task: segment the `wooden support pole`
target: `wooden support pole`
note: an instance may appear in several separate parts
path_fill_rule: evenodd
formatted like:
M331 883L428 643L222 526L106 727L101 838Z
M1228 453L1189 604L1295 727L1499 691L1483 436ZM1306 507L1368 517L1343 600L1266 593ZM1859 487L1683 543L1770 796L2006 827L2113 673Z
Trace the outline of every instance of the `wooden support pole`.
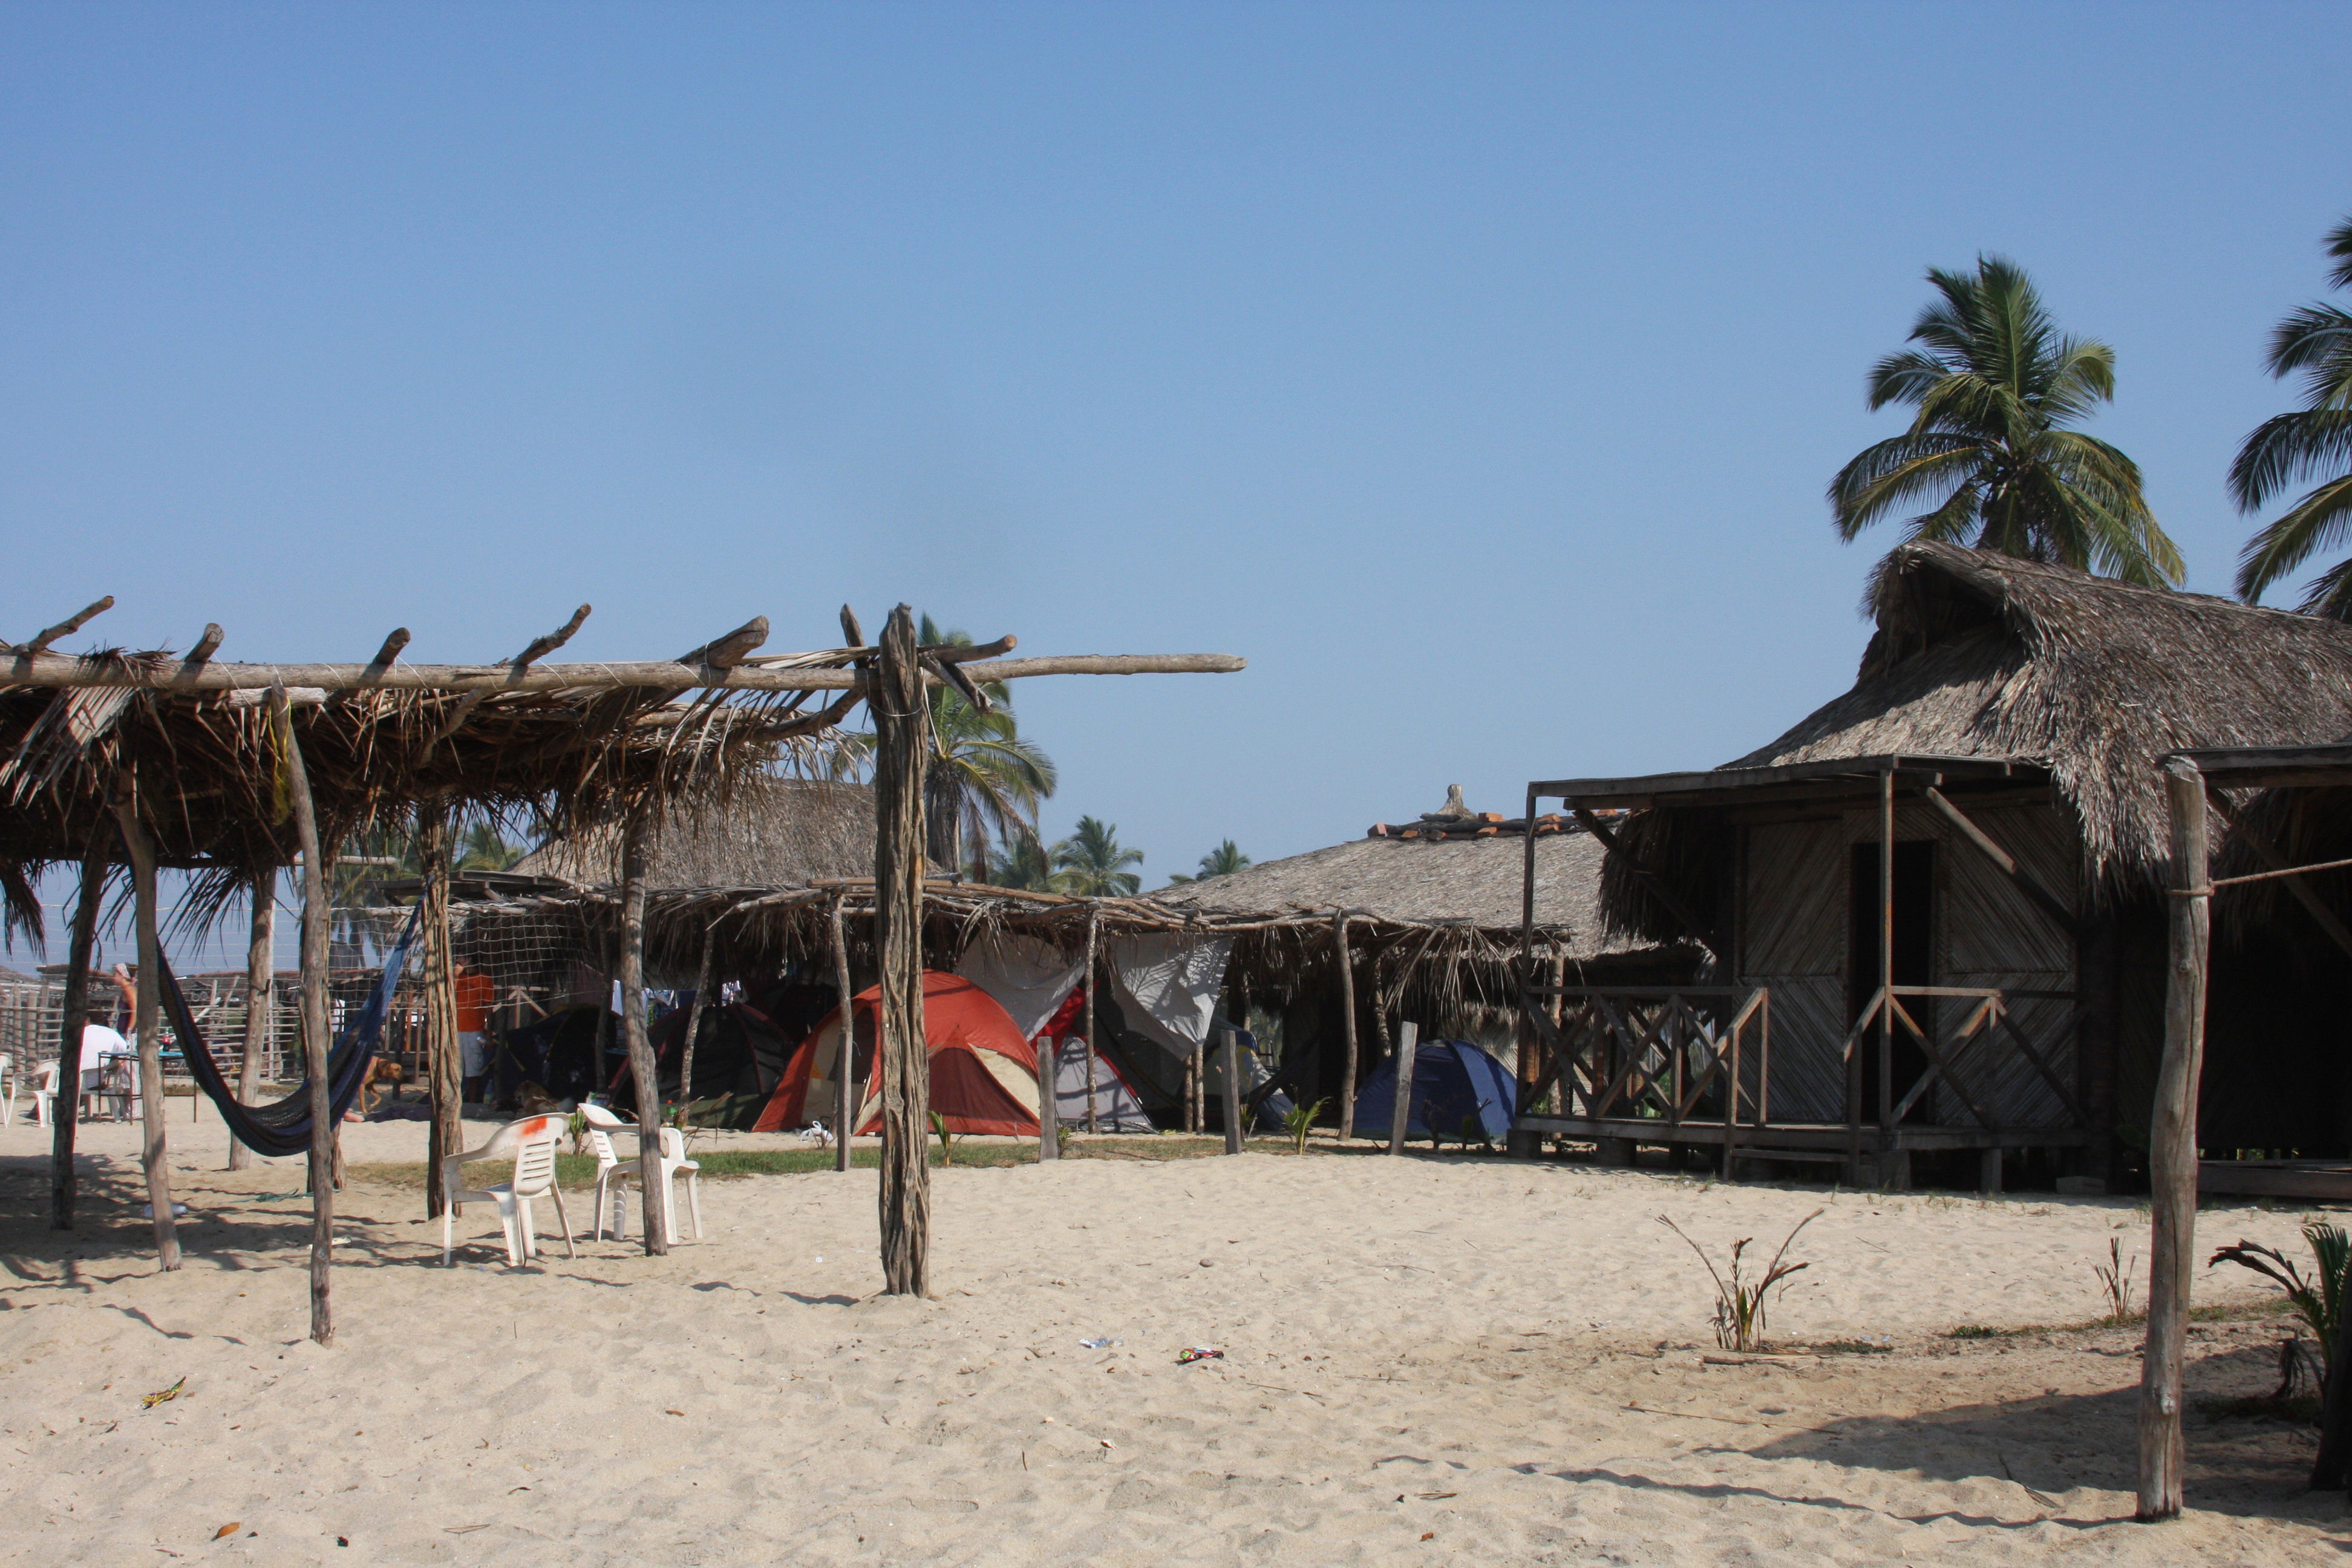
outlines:
M852 1169L851 1146L856 1108L855 1078L856 1045L854 992L848 958L843 905L845 895L836 890L829 900L828 911L836 987L839 996L842 1036L835 1079L835 1171L845 1173Z
M1099 1131L1097 1106L1098 1088L1098 1058L1094 1037L1096 1031L1096 980L1099 920L1098 911L1090 908L1087 925L1084 966L1082 977L1085 1022L1087 1101L1086 1122L1087 1131L1091 1136Z
M1895 847L1895 779L1892 770L1881 773L1881 836L1879 874L1879 983L1885 1004L1879 1016L1879 1071L1877 1077L1877 1117L1882 1163L1893 1142L1893 1045L1895 1026L1894 986L1894 865ZM1885 1171L1880 1172L1880 1184L1885 1184Z
M1344 1058L1339 1112L1340 1120L1339 1137L1343 1143L1353 1138L1356 1089L1360 1065L1360 1051L1353 963L1348 933L1348 916L1338 912L1333 919L1336 962L1342 1008Z
M903 604L894 609L884 631L868 700L876 734L874 778L877 816L875 919L879 959L882 1139L879 1208L880 1248L887 1293L928 1296L928 1199L929 1078L922 987L921 923L925 857L923 777L929 704L925 701L911 609Z
M416 848L422 874L423 995L427 1082L431 1113L426 1187L427 1217L438 1218L445 1205L440 1173L442 1158L463 1151L463 1079L448 905L452 853L446 804L435 800L420 808Z
M1228 1155L1243 1153L1245 1147L1245 1130L1242 1121L1238 1030L1227 1026L1218 1031L1221 1053L1222 1106L1225 1151Z
M2145 1521L2174 1518L2182 1507L2184 1459L2182 1368L2186 1317L2193 1276L2197 1163L2196 1131L2210 927L2210 854L2204 791L2194 764L2175 758L2164 769L2171 816L2172 879L2169 892L2169 946L2164 1048L2156 1086L2150 1130L2151 1215L2147 1316L2137 1424L2138 1453L2137 1517Z
M705 930L693 999L689 1006L681 1048L679 1102L685 1104L693 1101L693 1068L698 1035L714 976L713 965L715 946L711 931Z
M632 811L623 825L621 940L618 966L622 1012L621 1026L635 1091L641 1165L645 1253L663 1257L669 1250L669 1184L661 1167L662 1106L657 1067L646 1027L644 993L644 946L647 868L646 819L642 811Z
M166 1272L181 1268L168 1166L163 1085L160 1056L162 957L157 912L156 859L152 842L139 816L139 793L135 768L125 766L118 774L115 811L132 870L138 968L134 1021L142 1130L142 1162L160 1266ZM184 1049L203 1048L197 1041L188 1041Z
M283 687L268 692L268 713L280 755L301 860L300 1002L310 1128L308 1175L313 1210L310 1267L312 1340L324 1346L332 1344L331 1274L336 1133L328 1079L329 1039L329 900L324 859L305 762L290 721L290 701Z
M70 931L68 971L61 1002L58 1090L53 1104L51 1180L52 1228L74 1230L78 1185L75 1161L75 1142L81 1100L82 1037L88 1023L89 1001L88 980L94 958L95 936L110 861L101 836L93 834L82 861L79 889Z
M274 917L278 873L276 868L266 868L253 874L249 921L245 1024L236 1091L240 1102L250 1104L257 1100L263 1062L268 1053L275 997ZM255 1154L231 1131L227 1153L228 1170L250 1169Z
M1396 1075L1387 1152L1393 1156L1403 1153L1411 1116L1414 1071L1417 1052L1418 1025L1412 1021L1402 1021L1398 1026L1398 1046L1395 1063Z
M1035 1053L1038 1084L1038 1116L1040 1137L1038 1156L1040 1163L1057 1160L1059 1156L1057 1088L1058 1041L1049 1033L1041 1033L1037 1037Z

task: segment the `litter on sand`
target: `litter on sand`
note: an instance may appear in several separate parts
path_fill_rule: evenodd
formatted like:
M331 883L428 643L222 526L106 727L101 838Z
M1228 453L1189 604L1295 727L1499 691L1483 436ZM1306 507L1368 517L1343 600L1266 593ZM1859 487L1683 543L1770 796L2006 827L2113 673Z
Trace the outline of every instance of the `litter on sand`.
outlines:
M180 1396L184 1389L186 1378L184 1376L170 1387L142 1395L142 1409L151 1409L163 1403L171 1401Z
M189 1213L188 1205L183 1203L175 1202L171 1205L173 1217L184 1216ZM142 1216L150 1218L153 1218L153 1206L151 1203L142 1205Z
M1097 1350L1113 1347L1122 1342L1118 1336L1103 1335L1090 1338L1083 1339L1079 1342L1082 1348Z
M1224 1354L1221 1349L1202 1346L1192 1346L1182 1349L1177 1359L1178 1364L1186 1364L1211 1359L1223 1359Z

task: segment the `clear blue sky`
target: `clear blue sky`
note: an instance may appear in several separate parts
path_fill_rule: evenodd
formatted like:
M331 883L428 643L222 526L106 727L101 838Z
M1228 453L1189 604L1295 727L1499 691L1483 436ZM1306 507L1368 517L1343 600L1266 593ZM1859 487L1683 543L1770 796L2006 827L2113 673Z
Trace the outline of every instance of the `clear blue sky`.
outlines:
M1833 469L1898 421L1864 411L1862 379L1925 300L1922 269L1999 250L2026 264L2067 326L2116 346L2120 398L2094 428L2134 454L2200 589L2222 591L2244 532L2221 483L2235 443L2292 395L2259 370L2265 331L2322 281L2320 235L2352 208L2352 8L2326 6L1069 5L9 6L0 13L0 636L19 637L104 592L121 601L90 633L181 647L217 618L231 658L362 658L398 623L423 660L492 659L593 601L582 657L671 655L761 612L779 648L829 644L845 599L875 625L897 599L1033 651L1229 650L1253 661L1243 676L1028 682L1018 710L1064 770L1048 832L1094 812L1146 851L1154 883L1229 834L1262 859L1436 805L1450 781L1506 809L1529 777L1716 763L1764 740L1847 683L1865 632L1853 609L1875 547L1840 546L1820 497Z

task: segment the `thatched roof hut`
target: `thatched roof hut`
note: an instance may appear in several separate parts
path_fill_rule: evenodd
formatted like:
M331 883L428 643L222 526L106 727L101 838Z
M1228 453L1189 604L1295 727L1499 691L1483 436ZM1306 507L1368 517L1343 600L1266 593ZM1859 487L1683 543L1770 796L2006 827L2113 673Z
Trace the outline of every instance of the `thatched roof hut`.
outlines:
M2204 595L2141 587L2066 568L1930 542L1898 548L1879 578L1873 635L1852 688L1724 770L1757 768L1893 754L1999 760L2042 771L2080 837L2089 903L2103 908L2159 889L2168 859L2167 815L2157 760L2179 748L2308 743L2352 733L2352 626ZM1663 938L1683 931L1622 862L1604 876L1604 910L1622 930ZM1664 864L1686 858L1662 839L1668 823L1658 816L1633 824L1626 841ZM1711 896L1701 876L1683 889L1696 900Z
M876 810L871 787L861 783L762 775L740 781L724 804L685 809L660 821L646 837L647 887L656 891L718 888L791 889L830 879L872 877ZM620 881L621 834L611 824L598 824L569 836L553 837L509 868L513 874L556 879L583 886L610 886Z

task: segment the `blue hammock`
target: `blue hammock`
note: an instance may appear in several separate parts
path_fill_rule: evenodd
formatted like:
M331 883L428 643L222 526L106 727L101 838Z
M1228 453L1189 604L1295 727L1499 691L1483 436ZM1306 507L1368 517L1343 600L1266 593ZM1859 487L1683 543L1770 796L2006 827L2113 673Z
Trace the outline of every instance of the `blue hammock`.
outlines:
M202 1032L167 963L160 964L162 1000L193 1078L215 1104L235 1137L257 1153L274 1158L303 1153L310 1149L312 1124L307 1076L290 1095L264 1106L248 1106L239 1101L215 1061ZM328 1061L331 1117L339 1123L355 1098L375 1054L399 978L417 934L420 900L396 945L386 957L379 984L357 1017L336 1037Z

